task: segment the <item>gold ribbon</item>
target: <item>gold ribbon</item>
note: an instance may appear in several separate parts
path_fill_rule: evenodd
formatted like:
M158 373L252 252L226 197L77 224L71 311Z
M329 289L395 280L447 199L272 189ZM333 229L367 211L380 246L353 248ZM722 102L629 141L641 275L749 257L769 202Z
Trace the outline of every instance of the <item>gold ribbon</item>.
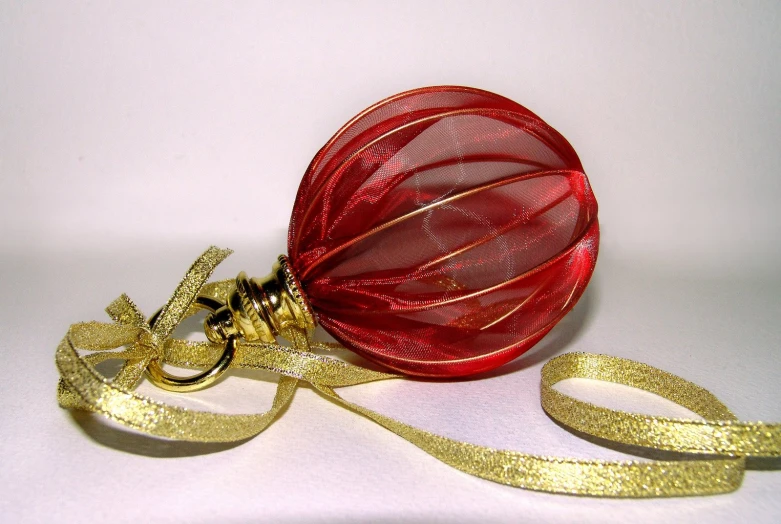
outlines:
M596 354L568 353L551 360L542 367L541 394L543 409L557 422L584 434L619 444L677 453L673 461L602 461L539 456L469 444L429 433L343 399L333 389L401 376L369 370L312 351L333 349L335 345L312 342L301 328L287 327L283 334L293 346L240 342L232 365L239 368L267 370L281 375L271 410L257 414L227 415L170 406L132 392L150 361L157 358L178 367L209 368L223 350L220 345L174 339L170 335L183 318L194 313L193 302L199 294L224 301L232 286L231 280L206 284L211 272L231 252L212 247L196 260L152 326L125 294L106 308L114 323L87 322L72 325L56 351L56 363L61 376L57 398L62 407L93 411L135 429L159 437L202 442L226 442L246 439L262 432L291 400L299 381L306 381L322 394L385 427L445 463L461 471L507 485L546 492L605 497L661 497L714 494L737 490L746 470L746 457L781 457L781 424L739 422L725 405L707 390L670 373L630 360ZM627 385L660 395L702 416L704 420L672 419L611 410L575 399L554 389L555 383L571 378L587 378ZM124 365L112 380L101 375L93 366L107 359L124 359ZM93 351L90 355L79 356L77 349Z

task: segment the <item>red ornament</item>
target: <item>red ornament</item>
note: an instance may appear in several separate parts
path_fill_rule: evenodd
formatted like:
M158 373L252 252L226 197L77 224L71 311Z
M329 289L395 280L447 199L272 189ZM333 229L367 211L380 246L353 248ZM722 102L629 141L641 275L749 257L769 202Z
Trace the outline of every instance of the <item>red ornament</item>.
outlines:
M360 113L335 134L313 159L299 188L289 228L289 258L321 325L345 346L374 361L407 374L444 377L467 375L489 370L510 361L538 342L578 301L592 275L598 252L597 204L580 161L568 142L540 118L516 102L486 91L462 87L431 87L405 92L382 101Z

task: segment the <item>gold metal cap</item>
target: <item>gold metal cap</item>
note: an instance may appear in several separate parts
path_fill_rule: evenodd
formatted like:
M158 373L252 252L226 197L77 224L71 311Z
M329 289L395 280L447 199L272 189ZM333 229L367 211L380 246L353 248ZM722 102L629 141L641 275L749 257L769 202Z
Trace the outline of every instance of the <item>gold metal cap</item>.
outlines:
M286 255L280 255L272 268L272 273L262 278L249 278L243 271L237 276L235 289L228 298L228 303L209 316L204 323L206 335L212 342L222 342L234 335L241 335L248 341L259 341L273 343L286 326L292 324L307 330L311 334L316 326L316 322L313 310L303 294L299 281L293 272Z

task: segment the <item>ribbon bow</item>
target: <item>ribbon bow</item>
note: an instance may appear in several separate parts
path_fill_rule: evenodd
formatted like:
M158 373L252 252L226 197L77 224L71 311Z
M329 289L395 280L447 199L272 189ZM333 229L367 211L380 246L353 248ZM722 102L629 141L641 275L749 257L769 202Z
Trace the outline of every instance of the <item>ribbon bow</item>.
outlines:
M310 383L320 393L383 426L447 464L463 472L511 486L547 492L609 497L647 497L701 495L729 492L740 486L746 467L745 456L781 457L781 424L742 423L710 392L674 375L637 362L603 355L568 353L549 361L542 369L541 392L543 409L556 421L589 435L629 445L687 453L686 460L648 462L587 460L539 456L469 444L429 433L345 400L335 392L335 388L400 377L355 366L332 357L316 354L313 350L332 350L335 345L311 341L304 330L290 325L281 334L292 343L292 348L274 344L239 342L232 367L267 370L281 375L271 409L261 414L231 415L200 411L168 405L132 392L150 362L156 359L179 367L208 368L222 350L221 345L170 338L176 326L195 311L193 305L198 295L225 301L233 281L206 283L214 268L231 253L212 246L196 260L152 325L126 295L119 296L106 310L115 323L90 322L73 324L56 351L56 363L61 376L57 393L61 407L94 411L127 426L155 436L199 442L226 442L246 439L262 432L291 400L300 380ZM704 417L703 421L653 417L607 409L577 400L554 389L555 383L570 378L589 378L628 385L649 391L679 404ZM124 359L122 368L112 380L101 375L93 366L107 359ZM80 357L78 349L93 351Z

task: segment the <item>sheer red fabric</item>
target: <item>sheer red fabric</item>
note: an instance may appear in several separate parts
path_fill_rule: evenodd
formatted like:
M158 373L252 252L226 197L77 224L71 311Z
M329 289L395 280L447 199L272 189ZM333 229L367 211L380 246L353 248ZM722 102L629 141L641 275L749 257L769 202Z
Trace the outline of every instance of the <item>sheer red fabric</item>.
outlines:
M289 228L289 257L321 325L345 346L377 362L407 374L429 376L461 376L486 371L511 360L539 341L576 303L590 279L597 258L599 234L597 204L578 157L568 142L536 115L509 99L484 91L461 87L429 87L399 94L370 107L347 123L314 157L299 188Z

